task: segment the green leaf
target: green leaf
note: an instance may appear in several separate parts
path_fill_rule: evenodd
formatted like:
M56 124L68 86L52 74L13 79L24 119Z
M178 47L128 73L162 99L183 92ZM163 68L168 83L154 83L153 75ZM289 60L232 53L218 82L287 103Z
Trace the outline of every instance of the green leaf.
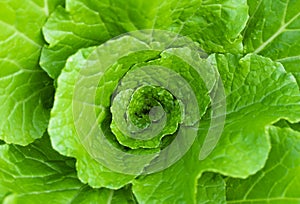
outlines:
M209 157L214 158L209 163L214 164L226 174L230 173L231 176L245 178L251 174L253 174L263 167L267 158L270 148L269 135L266 129L267 126L274 123L283 118L291 122L297 122L300 118L298 113L300 92L296 82L292 74L286 72L281 64L274 62L267 58L253 54L249 54L242 58L229 54L225 55L216 55L216 61L224 86L226 94L226 122L219 144ZM236 157L236 155L245 155L240 157Z
M137 202L132 192L131 188L127 187L124 188L120 190L113 191L112 190L113 194L111 197L111 204L117 204L122 203L127 204L133 204L137 203Z
M300 88L300 72L296 71L294 72L292 72L297 81L297 82Z
M96 159L101 157L101 152L112 151L109 146L104 145L98 146L98 140L101 135L91 139L90 134L91 129L87 126L91 123L96 123L105 134L111 144L119 150L126 150L130 147L121 146L116 140L109 127L111 119L110 109L112 96L116 97L117 94L127 88L126 84L138 86L141 80L149 80L154 83L158 76L168 76L168 72L157 72L158 68L151 71L157 73L156 78L141 71L142 76L138 77L134 74L130 77L124 75L131 71L139 70L145 66L157 66L168 67L173 70L172 74L177 73L191 83L192 89L198 93L199 107L194 107L194 99L186 90L185 84L178 90L178 84L168 88L172 89L179 93L178 97L184 102L190 100L191 105L186 110L186 117L180 122L189 126L194 126L198 121L199 115L203 115L209 103L208 92L204 87L202 80L194 80L196 75L199 78L198 72L192 70L190 65L175 57L171 57L169 53L163 51L157 59L157 49L150 55L148 44L133 37L124 37L101 46L95 50L95 48L83 49L76 54L69 58L66 65L58 79L58 87L56 93L56 100L51 114L51 118L49 126L49 132L54 148L61 153L67 156L71 156L77 159L77 168L79 178L83 181L94 187L120 188L133 180L138 174L131 172L125 172L118 173L109 169ZM89 98L90 94L85 91L77 93L76 89L80 90L88 87L92 88L94 85L87 85L85 84L76 86L84 77L82 71L86 70L89 63L93 63L92 72L97 68L96 75L91 74L92 79L87 80L89 84L98 79L100 84L96 84L95 96L94 100ZM121 48L125 50L118 52L122 57L117 62L106 69L105 65L113 60L115 56L110 53ZM122 155L117 159L124 160L113 164L116 166L120 166L124 165L124 169L129 168L126 162L126 156ZM139 162L149 162L158 155L150 155L147 159L140 161L135 161L134 165L139 168ZM130 50L132 45L142 50L131 55L123 54ZM79 103L95 105L91 110L86 111L86 107L76 106ZM152 149L145 150L141 148L136 151L128 150L134 154L138 155L145 151L152 151ZM90 148L95 149L98 155L91 154ZM96 121L93 120L93 112L97 115ZM80 124L77 121L85 121L89 124ZM87 116L85 112L91 112L92 114ZM204 94L199 94L199 87ZM123 85L118 86L121 79ZM189 72L185 72L186 69L191 69ZM118 112L122 117L124 113ZM200 113L195 111L200 108ZM180 80L175 83L183 83ZM111 161L110 157L105 160ZM106 59L99 58L100 55ZM82 131L88 131L87 133L82 133ZM158 43L153 43L156 47ZM165 78L160 79L165 82ZM166 106L166 102L161 104ZM182 127L182 132L186 129ZM183 53L188 50L182 50ZM92 78L99 74L96 78ZM169 81L165 84L169 85ZM79 135L83 134L83 138ZM92 144L92 147L87 145ZM171 126L173 130L173 123Z
M229 178L226 180L227 188L227 195L228 203L276 203L291 204L300 202L300 194L299 189L300 181L300 177L299 173L300 169L300 133L288 128L270 127L269 130L271 138L272 148L266 164L264 168L256 174L244 180Z
M134 199L130 193L130 189L123 189L116 191L105 189L93 189L88 186L81 183L77 178L73 159L64 157L53 150L50 144L48 136L44 136L44 137L27 146L23 147L16 145L0 145L0 195L3 196L3 203L23 203L21 204L42 203L48 204L55 203L61 204L68 203L116 203L112 201L119 201L123 203L133 203Z
M71 7L71 5L77 6L75 11L71 14L62 7L58 7L52 14L43 28L43 32L45 39L50 45L44 47L41 54L40 65L52 78L57 78L67 59L71 55L77 52L81 48L88 47L102 43L106 40L110 39L111 35L106 30L105 26L95 11L86 6L78 5L76 1L67 1L67 8Z
M81 188L77 195L74 197L70 203L75 204L79 203L82 204L100 203L115 204L123 203L126 204L134 204L136 203L135 199L131 190L131 188L127 187L117 190L112 190L101 188L103 189L94 189L86 185L85 186Z
M5 198L9 193L9 192L4 186L0 186L0 202L3 203L3 201Z
M241 32L245 28L248 17L248 6L246 0L222 0L218 1L210 0L203 0L201 4L197 6L198 8L195 13L196 14L191 15L182 22L182 30L179 31L180 34L189 36L195 41L199 42L201 47L208 53L241 53L243 49Z
M119 143L132 149L143 148L156 148L160 146L161 139L167 135L174 134L177 129L178 125L181 121L180 114L180 107L178 102L171 93L162 88L148 85L147 86L143 86L135 90L125 90L118 93L111 106L112 119L111 128ZM147 127L147 131L143 132L138 139L129 136L134 136L136 127L143 129ZM128 117L131 122L131 124L124 120L121 113L128 114ZM162 124L164 124L164 128L161 130ZM159 130L161 131L157 134L154 134ZM154 138L153 135L157 135ZM123 82L124 84L124 77Z
M51 1L35 0L24 1L14 0L2 0L0 3L0 77L0 118L1 122L0 127L0 138L8 143L13 143L23 145L31 143L34 139L42 137L48 123L49 115L49 109L51 104L53 92L52 80L42 71L38 65L41 48L44 43L41 33L41 29L48 15L57 5L64 1L58 0Z
M290 123L289 121L283 120L278 121L277 123L273 124L278 127L285 128L290 128L296 131L300 132L300 123Z
M212 204L216 203L220 204L224 204L226 203L226 199L225 195L226 191L225 190L226 186L225 182L222 177L218 174L210 173L204 173L198 181L197 188L197 204Z
M142 0L130 0L126 1L112 0L96 1L78 0L66 1L66 9L59 7L49 18L43 29L44 36L49 45L43 48L40 64L47 73L53 78L57 78L65 64L67 58L82 48L98 45L116 36L132 31L146 29L155 29L168 30L182 35L187 36L200 43L202 48L209 52L242 52L242 38L240 33L244 29L248 16L248 8L246 0L224 0L216 2L209 0L189 0L179 1L173 0L166 2L155 0L150 3Z
M205 159L200 161L198 160L202 142L209 128L209 121L202 120L199 131L198 139L186 155L174 165L161 172L145 176L141 176L133 182L133 190L139 202L149 202L158 203L162 201L169 203L177 203L181 202L196 203L196 197L194 193L196 190L196 183L198 179L204 171L211 171L233 177L245 178L257 172L264 166L270 149L269 134L266 127L282 118L292 121L299 121L299 101L300 97L298 87L294 79L291 74L287 74L281 64L272 62L270 59L255 55L250 54L240 59L237 57L229 54L227 55L216 55L216 63L223 81L226 94L227 111L225 125L222 135L216 147L210 155ZM210 60L214 60L214 56L211 56Z
M275 63L266 58L255 55L248 55L240 60L238 56L229 55L213 55L207 60L216 64L223 80L227 97L227 109L226 122L222 136L217 146L210 156L203 161L199 161L199 154L201 145L209 127L209 119L201 124L197 141L185 156L174 165L162 172L149 175L144 175L133 181L133 190L139 202L156 202L160 201L171 202L187 201L192 203L197 200L195 195L197 180L203 172L208 170L231 176L244 178L255 173L264 166L270 148L269 137L265 127L282 118L295 122L300 120L296 110L299 110L299 90L294 78L285 72L284 68L279 63ZM90 54L95 48L82 50L70 58L58 81L58 87L56 95L56 100L52 114L49 130L54 148L63 154L77 158L78 176L84 181L95 187L105 186L111 188L119 188L132 181L136 177L124 174L113 172L94 160L84 147L84 140L80 139L75 127L74 114L77 110L71 105L77 100L81 100L88 96L81 95L74 98L74 84L78 78L80 70L86 67L90 62L92 66L97 67L107 63L103 59L97 64L99 53L106 53L104 49L114 50L115 43L118 48L131 45L132 40L124 39L109 43L99 47L96 55L91 58ZM120 78L126 74L128 65L118 64L111 69L100 71L99 98L96 97L100 113L108 108L110 104L110 96L117 85ZM107 116L108 111L101 115L100 119ZM171 63L165 63L163 67L169 67ZM155 64L156 60L151 60L149 64ZM107 131L107 137L114 137ZM107 127L109 123L104 123L103 127ZM198 94L200 98L206 93ZM196 81L192 81L191 85L196 84ZM143 59L140 54L138 59ZM137 67L132 70L138 70L139 66ZM91 77L99 77L92 74ZM87 101L88 104L95 101ZM79 117L87 117L80 114ZM174 65L179 64L176 60ZM138 40L134 45L138 45ZM136 61L135 56L132 61ZM79 109L79 114L83 110ZM257 145L253 149L253 144ZM113 179L118 176L118 180Z
M250 19L245 30L244 37L245 52L252 52L260 54L282 63L287 70L293 72L299 72L298 64L300 63L300 8L300 1L291 0L274 1L270 0L258 0L254 1L248 0L250 15Z
M64 155L77 158L77 165L78 177L84 182L93 187L107 187L117 189L129 183L135 176L125 175L118 173L112 172L91 157L81 142L80 138L78 137L73 116L73 105L74 85L78 78L80 70L86 65L88 57L96 49L92 47L80 51L68 59L66 66L58 79L58 87L56 93L56 98L54 106L51 113L51 117L48 131L53 145L53 148Z
M0 0L0 203L7 203L170 203L226 203L226 198L229 203L300 203L299 187L300 149L300 72L298 68L300 56L300 6L299 0L184 0L180 1L108 0L52 0ZM51 117L48 129L52 144L45 133L51 108ZM54 97L53 78L57 89Z

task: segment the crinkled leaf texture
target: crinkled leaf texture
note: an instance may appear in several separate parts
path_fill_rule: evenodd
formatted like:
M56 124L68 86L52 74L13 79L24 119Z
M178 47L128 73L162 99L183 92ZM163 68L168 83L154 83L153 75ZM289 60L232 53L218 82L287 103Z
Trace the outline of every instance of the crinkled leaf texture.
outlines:
M108 169L92 158L85 148L86 146L82 143L83 139L78 136L75 125L74 111L79 111L73 106L74 102L74 87L77 82L81 69L86 66L88 62L93 62L88 59L90 55L96 48L90 48L88 49L83 49L73 56L69 58L65 68L58 79L58 88L56 94L56 100L51 114L51 118L49 126L49 130L54 148L63 154L68 156L72 156L78 158L77 168L80 179L94 187L100 187L119 188L132 181L138 175L130 175L114 172ZM114 65L106 72L102 76L102 72L96 72L101 74L101 80L97 89L98 94L96 97L100 113L99 120L104 121L106 115L110 114L109 110L110 106L110 99L113 92L122 77L132 65L132 60L135 64L136 62L130 58L137 59L137 57L130 56L128 62L126 56L118 62L116 66ZM124 51L130 45L132 40L144 47L147 47L145 43L132 37L126 38L126 37L99 47L98 51L101 52L101 48L105 49L110 46L115 48L124 47ZM157 63L166 66L170 66L179 72L179 68L172 64L176 59L169 57L167 53L161 53L159 58L148 63L150 64ZM141 53L138 58L143 64L153 57L147 53ZM202 115L209 102L207 96L201 98L204 103L202 109ZM181 72L197 85L199 82L193 80L189 72ZM77 99L80 100L86 96L82 96ZM106 128L110 124L104 124ZM201 96L198 94L199 102ZM193 87L196 89L201 86ZM103 63L101 60L99 66ZM181 67L187 69L190 67ZM115 179L117 176L118 180Z
M287 70L294 73L299 80L300 46L300 9L299 11L300 2L296 0L286 0L280 1L264 0L254 1L248 0L250 19L247 24L244 34L244 41L245 53L253 52L269 57L274 60L282 63Z
M203 139L208 131L210 119L208 111L207 117L202 120L196 141L186 154L177 163L165 170L149 175L143 175L138 177L117 173L106 168L91 157L82 144L76 132L73 115L72 102L76 80L82 67L86 65L90 54L96 48L82 49L69 59L58 80L58 86L55 103L51 115L49 130L53 146L56 150L65 155L75 157L77 161L78 176L83 181L94 187L119 188L129 183L133 183L133 191L138 201L142 203L178 203L182 202L193 203L204 198L196 197L197 181L205 171L217 172L228 176L244 178L256 173L264 166L271 148L269 134L267 127L282 118L295 122L300 120L299 113L300 109L299 102L300 98L299 89L295 79L292 75L287 73L281 64L273 62L269 59L253 54L249 54L242 58L238 55L226 54L210 55L207 61L218 68L223 81L226 94L227 111L225 125L221 138L213 152L204 160L199 161L199 154ZM103 88L99 87L105 94L109 94L115 87L109 83ZM116 76L111 73L112 79Z
M179 162L162 172L138 178L133 183L133 189L138 201L145 202L154 201L158 203L162 200L166 202L185 202L194 203L196 198L194 192L190 189L195 189L197 180L201 175L202 172L209 170L233 177L238 177L245 178L255 173L263 167L267 158L270 147L270 138L266 127L281 118L285 118L294 121L299 121L299 115L293 111L299 109L299 90L294 78L291 74L287 74L281 65L273 62L269 59L255 55L250 54L239 60L236 56L230 55L216 55L215 59L225 86L227 98L227 110L226 123L222 135L218 144L208 158L202 161L198 161L198 154L201 144L201 140L207 131L206 122L202 122L203 126L200 130L198 139L187 154L179 161Z
M272 126L268 129L271 137L272 148L267 162L264 168L254 175L245 180L229 178L226 180L227 186L227 197L228 203L263 203L292 204L300 202L299 186L300 182L300 133L289 128L281 128Z
M8 143L24 145L28 144L37 138L41 138L48 124L50 108L53 92L52 81L38 65L41 49L44 43L41 33L41 29L49 14L57 5L62 4L63 0L43 1L45 0L27 1L12 0L4 1L0 1L0 78L0 139L4 140Z
M252 203L299 203L299 147L300 95L299 91L300 73L298 68L300 52L299 42L300 4L297 0L274 1L270 0L224 0L216 1L208 0L158 1L130 0L126 1L114 0L67 0L65 8L63 0L31 0L27 1L9 0L0 0L0 111L0 138L7 143L26 145L38 139L26 147L0 142L0 202L7 203L194 203ZM102 125L107 127L107 135L114 146L135 154L148 154L144 147L154 147L154 153L162 146L168 145L169 140L162 135L147 143L125 139L120 130L128 124L118 126L118 117L107 117L112 113L117 114L130 90L125 90L118 104L110 105L116 87L129 70L137 70L146 65L160 65L170 68L184 78L196 93L197 105L192 104L196 114L198 107L201 120L195 141L183 157L167 169L148 175L131 175L113 171L95 159L87 150L75 127L74 108L74 88L82 69L88 64L100 59L91 59L91 54L100 47L93 47L126 32L144 29L158 29L172 31L177 34L187 36L197 43L208 53L224 53L211 55L204 61L217 68L224 85L227 111L224 129L217 145L207 158L199 160L199 154L212 120L209 96L212 87L205 87L197 74L186 63L182 62L167 51L134 53L119 60L106 72L96 92L99 108L94 111L100 115L100 121L109 118ZM52 81L47 74L58 83L48 131L52 142L51 147L47 135L41 138L47 126L53 93ZM181 118L176 117L164 134L173 134ZM152 91L169 97L165 104L172 103L173 98L165 92ZM190 55L189 50L180 48L176 51L184 55ZM128 45L120 43L119 52L125 51ZM167 107L175 107L171 115L177 114L178 103ZM147 46L139 37L135 43ZM47 46L41 35L42 26L45 39ZM128 151L128 146L138 150ZM141 90L139 97L144 96ZM59 155L52 147L56 150L64 156Z
M204 173L198 181L197 186L197 204L212 204L216 203L221 204L225 204L226 202L226 195L225 197L226 189L226 184L224 180L221 175L208 172Z
M208 0L186 0L180 1L174 0L162 2L158 0L151 1L151 3L143 0L130 0L126 1L112 0L96 1L78 0L66 1L66 9L60 7L55 10L48 20L43 29L44 36L49 45L43 49L40 63L44 70L53 78L57 78L63 67L67 58L76 52L81 48L98 45L112 38L124 33L136 30L151 29L158 29L167 30L187 36L201 44L202 48L209 52L232 52L237 53L242 52L242 42L241 33L248 19L248 7L245 0L224 0L216 2Z
M128 203L134 203L135 201L131 194L130 189L126 188L117 191L106 189L93 189L90 187L81 183L76 176L76 173L73 159L62 156L52 149L48 135L45 135L44 137L25 147L23 147L16 145L0 145L0 198L4 204L15 203L25 204L40 203L50 204L53 203L61 204L70 203Z

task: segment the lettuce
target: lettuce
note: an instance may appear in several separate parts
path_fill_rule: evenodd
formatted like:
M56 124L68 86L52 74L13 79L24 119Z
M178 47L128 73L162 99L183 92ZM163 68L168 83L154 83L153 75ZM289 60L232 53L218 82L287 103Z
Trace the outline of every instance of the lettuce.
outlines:
M60 155L52 149L50 143L48 135L44 135L43 138L37 140L33 143L25 147L14 145L1 145L1 169L0 173L1 183L1 189L4 188L5 195L3 199L3 203L60 203L102 203L114 200L124 203L126 201L130 201L130 193L126 188L116 191L105 189L94 189L80 182L76 176L76 172L74 166L74 160L71 158L66 158ZM126 193L126 197L122 195Z
M104 0L56 0L52 1L32 0L0 0L0 103L0 201L4 203L298 203L300 199L299 187L300 145L300 73L298 69L300 50L300 5L299 1L201 0L182 1Z
M1 111L0 118L1 122L0 127L0 139L4 140L8 143L26 145L41 137L46 130L49 119L52 96L54 92L51 79L42 70L39 66L39 60L41 49L45 43L41 33L41 29L47 18L57 5L62 4L62 1L56 0L49 2L45 1L30 1L26 2L15 0L10 1L0 1L0 27L1 31L0 38L0 61L1 65L0 80L0 107Z
M300 179L299 174L299 141L300 133L288 127L282 128L274 127L270 127L269 131L271 137L272 149L269 155L269 159L263 168L253 176L251 176L245 180L230 178L226 178L227 192L226 192L229 203L236 203L240 202L247 203L259 202L264 203L297 203L299 200L298 188ZM275 183L271 182L274 178L278 178ZM279 154L281 158L278 158Z

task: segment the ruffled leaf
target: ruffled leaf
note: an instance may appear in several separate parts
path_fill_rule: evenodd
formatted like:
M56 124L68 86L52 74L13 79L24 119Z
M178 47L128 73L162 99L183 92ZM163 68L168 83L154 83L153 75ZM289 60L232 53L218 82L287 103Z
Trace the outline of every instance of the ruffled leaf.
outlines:
M9 0L0 2L0 79L0 138L6 142L15 144L26 145L38 138L42 137L48 123L53 91L52 81L42 69L38 66L41 49L44 44L44 41L41 33L41 29L47 18L57 5L62 4L63 0L46 1L40 0L32 1L34 0L27 1Z
M116 191L105 189L93 189L90 187L81 183L77 178L73 159L67 158L60 155L52 149L47 134L44 137L25 147L23 147L16 145L0 145L0 195L3 203L22 203L26 204L37 203L43 203L47 204L56 203L60 204L69 203L115 203L112 201L118 201L124 203L134 203L134 198L131 196L130 189L123 189Z
M269 157L265 166L261 171L245 180L228 178L226 182L227 186L227 197L228 203L286 203L284 204L293 203L298 203L300 200L299 184L300 180L299 172L300 168L300 133L289 128L270 127L269 130L271 138L272 148Z
M95 1L79 0L66 1L66 9L60 7L50 17L44 27L43 31L45 38L49 45L43 49L40 63L44 70L53 78L57 78L65 64L67 58L82 48L98 45L108 40L121 34L136 30L151 29L158 29L171 31L183 35L188 36L195 41L199 42L202 48L209 52L232 52L237 53L242 52L242 43L241 32L244 28L248 18L248 6L245 0L224 0L216 2L208 0L189 0L179 1L173 0L166 2L162 2L158 0L148 2L140 0L119 1L115 0Z

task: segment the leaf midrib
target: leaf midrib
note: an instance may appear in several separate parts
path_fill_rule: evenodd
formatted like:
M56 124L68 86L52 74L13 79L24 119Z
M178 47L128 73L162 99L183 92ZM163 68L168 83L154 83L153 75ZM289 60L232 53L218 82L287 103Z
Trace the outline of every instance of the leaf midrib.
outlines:
M282 33L285 32L286 27L287 27L295 20L300 16L300 12L292 18L287 22L280 27L279 28L269 39L264 42L257 48L253 52L254 54L258 54L259 53L269 44Z

